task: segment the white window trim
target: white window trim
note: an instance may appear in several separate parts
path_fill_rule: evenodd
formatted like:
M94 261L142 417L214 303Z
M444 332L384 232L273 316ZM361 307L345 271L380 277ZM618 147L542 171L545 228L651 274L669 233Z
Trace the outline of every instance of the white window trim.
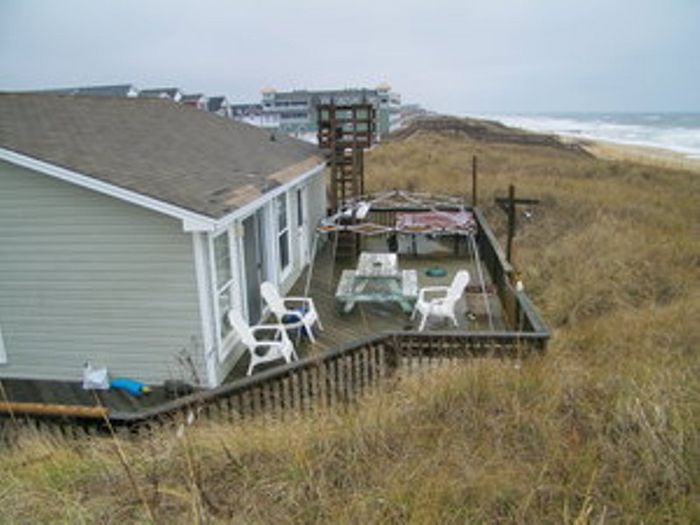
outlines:
M240 288L240 296L241 304L240 309L243 313L246 320L250 323L250 313L248 305L248 287L245 263L245 251L246 247L244 242L243 223L252 217L255 222L257 220L256 216L260 211L262 218L260 227L264 229L262 236L265 242L268 244L273 237L273 232L270 231L270 221L268 215L268 206L266 204L243 216L236 224L236 247L239 264L237 266L237 270L241 285ZM264 258L264 266L263 270L268 280L273 280L277 274L276 251L273 251ZM270 248L266 245L262 247L268 253ZM264 318L264 309L263 307L262 318Z
M294 212L295 220L295 227L297 230L298 258L299 268L305 267L311 260L311 251L309 235L309 222L310 222L308 205L309 199L309 184L297 186L294 190L296 204ZM299 208L301 208L302 216L302 221L300 225L299 221Z
M229 356L240 339L237 333L233 329L223 339L221 335L221 320L222 314L219 307L219 294L228 287L231 294L230 302L232 307L241 307L238 303L238 297L234 296L231 289L234 285L235 279L238 272L234 259L235 254L234 247L236 240L230 229L223 232L209 235L208 244L211 278L211 290L215 324L214 328L218 351L219 362L223 362ZM219 287L217 283L217 278L216 263L214 245L214 239L222 235L227 235L229 246L229 261L231 273L231 277L226 283Z
M218 343L214 333L214 316L212 302L210 298L210 271L208 267L208 235L201 232L192 233L198 299L203 346L203 355L208 386L213 387L217 386Z
M243 228L243 223L249 216L241 219L240 222L235 223L234 228L235 233L234 238L234 244L235 254L240 264L235 264L236 270L236 276L241 284L239 288L240 304L240 310L244 315L245 320L249 320L250 316L248 309L248 295L245 264L245 250Z
M290 192L285 192L277 197L274 202L274 225L275 235L274 233L277 267L277 272L279 276L278 284L280 284L288 278L291 274L293 266L292 239L292 231L290 213ZM279 231L278 213L279 198L284 198L285 202L286 218L286 229ZM281 236L286 232L287 236L287 247L288 261L286 267L282 267L281 253L279 248Z
M307 194L308 185L301 185L294 188L294 193L296 201L295 214L296 222L295 220L296 227L301 227L305 226L308 221L308 216L307 203L308 199L306 194ZM300 207L302 214L302 221L299 225L299 211Z
M0 326L0 364L6 364L7 362L7 358L6 349L3 338L2 332L2 328Z

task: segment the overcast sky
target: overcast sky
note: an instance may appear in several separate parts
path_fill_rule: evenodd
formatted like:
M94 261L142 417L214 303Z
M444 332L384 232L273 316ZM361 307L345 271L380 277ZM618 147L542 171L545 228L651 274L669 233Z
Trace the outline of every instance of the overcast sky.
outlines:
M28 89L131 82L138 87L180 86L184 91L226 95L233 102L259 101L261 88L268 85L279 90L371 86L387 80L409 102L417 102L436 110L459 114L475 112L594 110L610 111L669 110L700 111L700 0L457 0L391 1L375 0L213 1L137 0L0 0L0 90Z

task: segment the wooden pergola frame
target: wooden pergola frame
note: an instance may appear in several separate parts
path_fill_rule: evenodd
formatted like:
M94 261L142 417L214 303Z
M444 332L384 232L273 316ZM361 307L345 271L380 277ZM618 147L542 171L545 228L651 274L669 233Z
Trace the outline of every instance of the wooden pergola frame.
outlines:
M457 197L410 192L402 190L393 190L388 192L358 196L350 200L337 212L321 220L317 227L312 249L312 254L316 252L319 235L336 234L343 231L365 236L399 234L422 235L457 235L464 236L470 244L475 262L487 313L490 329L494 330L492 314L484 279L484 275L480 260L480 256L475 237L478 231L478 227L475 221L464 227L447 228L443 227L420 227L400 226L396 223L389 225L365 220L372 208L402 213L431 212L452 216L456 212L470 212L463 200ZM311 261L306 281L304 294L308 296L315 260L315 256Z
M467 228L421 227L400 227L396 225L387 225L365 220L366 216L373 209L390 209L398 213L425 212L443 213L447 215L457 212L469 212L461 199L454 197L434 195L423 193L413 193L400 190L393 190L385 193L363 195L349 200L342 208L335 213L321 220L319 225L316 229L317 233L326 234L342 231L348 231L367 236L395 233L418 234L436 234L469 235L476 233L476 223Z

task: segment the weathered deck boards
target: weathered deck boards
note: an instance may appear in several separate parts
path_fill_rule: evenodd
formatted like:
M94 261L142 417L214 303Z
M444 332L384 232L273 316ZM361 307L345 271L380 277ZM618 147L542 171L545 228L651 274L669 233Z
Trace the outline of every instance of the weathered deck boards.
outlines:
M328 242L320 250L315 261L308 295L313 299L325 329L318 333L317 343L313 345L304 337L297 349L300 358L313 355L346 345L356 340L378 332L404 330L417 330L420 319L412 321L409 315L403 312L398 303L378 304L358 303L350 313L343 313L336 302L335 292L342 270L355 268L349 265L332 264L332 243ZM475 262L461 245L459 254L455 256L453 240L445 241L418 240L418 255L400 254L399 265L401 269L417 270L419 287L450 285L456 271L466 268L471 274L471 284L478 283L478 274ZM455 329L449 321L433 320L429 321L426 329L443 332L458 331L490 331L487 315L477 308L472 309L478 312L474 320L467 318L467 302L464 297L458 304L457 316L460 326ZM506 330L500 302L495 294L491 294L489 302L495 330ZM248 357L244 354L226 379L227 383L244 377L248 364ZM368 251L387 251L384 237L366 238L364 249ZM305 272L290 292L290 296L304 295L307 276ZM447 276L439 278L429 277L424 273L427 269L436 266L447 269ZM482 264L486 284L491 285L490 277ZM260 366L256 371L276 366L278 363L271 363L264 367ZM483 308L481 295L477 307Z
M21 379L3 379L2 384L6 398L0 400L22 403L40 403L62 405L89 406L95 406L99 403L113 411L120 412L135 412L162 404L167 400L163 387L152 387L152 392L137 398L120 390L112 389L108 391L96 391L100 403L96 400L94 392L83 390L81 382Z
M411 331L417 329L419 320L412 321L397 303L379 305L360 303L349 313L343 313L336 303L335 294L338 279L343 269L349 269L349 265L333 265L331 243L326 243L318 254L314 267L309 294L314 300L325 328L319 335L317 343L313 346L305 337L297 348L300 358L321 354L350 344L356 341L381 332ZM466 269L471 273L472 283L478 283L478 273L473 259L465 253L463 246L459 255L455 255L452 242L422 241L419 242L419 255L405 254L399 257L399 267L404 270L417 270L419 287L442 285L448 285L457 270ZM80 382L49 381L14 379L6 379L2 381L7 400L15 402L33 402L64 405L95 406L97 402L92 392L84 391ZM101 403L113 412L123 414L136 414L164 405L168 401L163 387L155 387L150 394L136 398L124 392L113 390L98 393ZM458 306L458 319L461 325L455 329L449 322L437 321L428 324L428 329L445 334L452 332L491 332L486 314L481 313L474 319L467 318L467 304L463 297ZM494 293L489 299L495 331L503 331L507 328L503 319L501 306L497 297ZM248 356L243 356L227 378L226 383L236 381L244 377L248 364ZM386 251L386 240L379 237L366 240L364 249L370 251ZM447 276L440 278L427 277L424 270L437 266L447 269ZM305 295L306 275L304 273L289 295ZM255 368L257 373L276 366L282 361ZM486 285L491 284L490 276L485 274ZM431 249L431 254L422 254L427 249Z

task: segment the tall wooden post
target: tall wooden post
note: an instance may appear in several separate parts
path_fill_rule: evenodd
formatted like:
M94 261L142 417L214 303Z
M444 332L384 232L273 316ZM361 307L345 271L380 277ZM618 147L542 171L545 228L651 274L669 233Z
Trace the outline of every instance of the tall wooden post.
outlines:
M476 155L473 155L472 162L472 206L475 207L477 206L477 159Z
M512 247L516 224L515 223L516 219L515 210L515 189L513 184L509 185L508 210L508 225L507 248L507 259L509 263L512 263Z
M526 205L528 206L540 204L538 199L524 198L515 199L515 187L511 184L509 187L508 197L504 198L498 197L495 200L498 205L507 215L508 224L507 227L507 236L506 257L509 264L513 265L514 261L514 241L515 231L517 226L516 221L516 205ZM512 272L509 277L515 285L515 274Z

